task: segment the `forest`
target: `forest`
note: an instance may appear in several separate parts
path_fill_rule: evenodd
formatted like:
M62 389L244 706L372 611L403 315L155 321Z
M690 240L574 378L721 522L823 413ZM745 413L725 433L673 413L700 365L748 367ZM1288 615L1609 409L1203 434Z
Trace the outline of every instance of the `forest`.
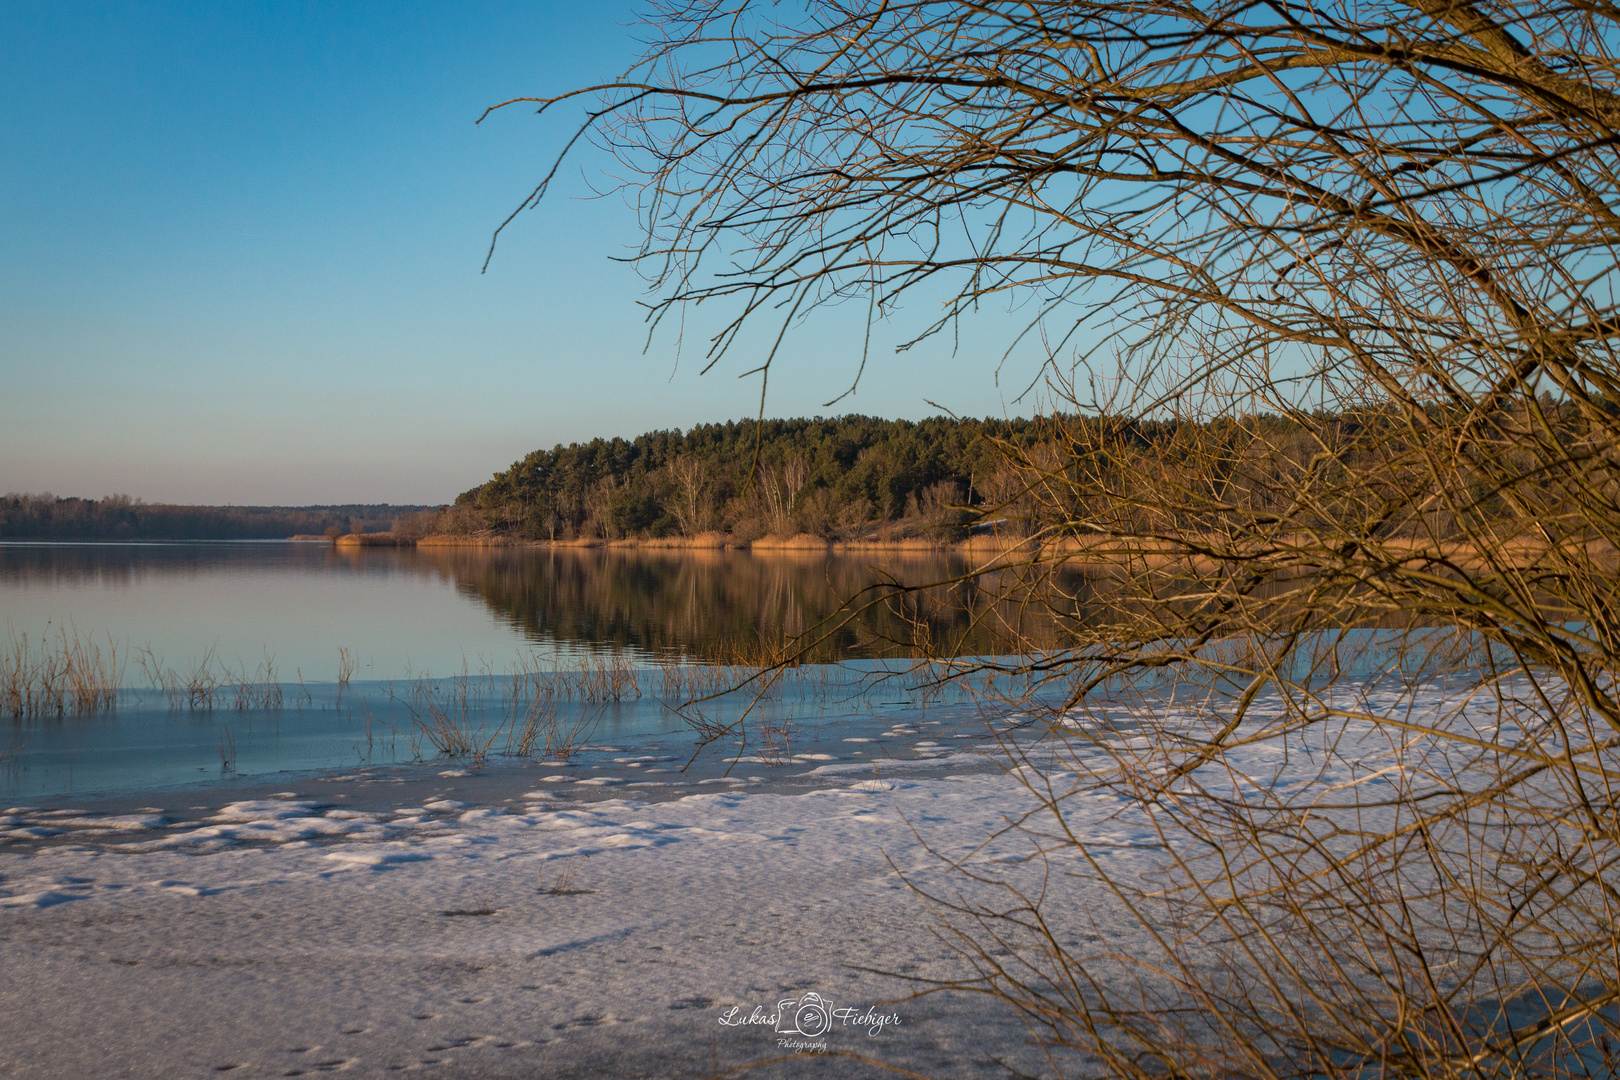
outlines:
M296 535L324 535L387 530L398 520L427 507L360 504L294 507L260 506L218 506L151 504L124 494L95 499L58 497L48 492L36 494L9 493L0 496L0 539L99 540L216 540L281 539Z
M917 536L944 538L966 530L973 508L998 502L1008 494L1003 445L1030 447L1050 438L1049 425L1039 421L934 417L917 422L852 415L834 418L732 421L643 434L633 439L595 439L531 453L485 483L460 495L430 526L438 533L488 533L537 540L652 538L722 532L741 544L769 535L811 534L834 540L883 539Z
M1407 468L1376 469L1378 460L1416 448L1409 428L1387 403L1338 412L1261 412L1244 416L1142 418L1071 414L1009 420L932 418L917 422L860 416L732 422L579 443L532 453L439 511L403 519L396 530L409 535L468 534L555 541L641 539L722 533L734 544L806 533L837 542L961 539L977 523L1011 536L1113 527L1158 532L1167 522L1149 523L1139 510L1153 501L1182 504L1171 514L1183 527L1209 517L1201 502L1215 496L1226 507L1273 514L1297 501L1298 472L1310 462L1321 483L1371 467L1385 484L1399 483ZM1318 526L1365 522L1383 535L1452 537L1452 511L1429 510L1414 517L1388 514L1387 491L1344 490L1315 507ZM1586 444L1594 432L1566 403L1543 393L1536 412L1550 439L1567 448ZM1495 518L1509 510L1481 474L1469 512ZM1438 422L1447 411L1432 405L1428 411Z

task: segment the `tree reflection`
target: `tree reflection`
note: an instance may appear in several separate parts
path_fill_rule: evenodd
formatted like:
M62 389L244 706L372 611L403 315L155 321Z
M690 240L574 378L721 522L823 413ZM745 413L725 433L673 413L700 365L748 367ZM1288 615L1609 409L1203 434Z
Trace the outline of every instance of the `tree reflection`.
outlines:
M1027 639L1055 638L1055 619L1047 611L1022 610L1003 597L995 575L971 575L967 558L945 552L893 553L865 556L796 552L755 553L719 550L425 548L414 553L526 634L560 641L702 656L722 655L736 646L807 635L822 639L805 659L916 655L923 638L954 653L993 654L1007 649L1014 628ZM919 585L956 579L955 587L914 588Z

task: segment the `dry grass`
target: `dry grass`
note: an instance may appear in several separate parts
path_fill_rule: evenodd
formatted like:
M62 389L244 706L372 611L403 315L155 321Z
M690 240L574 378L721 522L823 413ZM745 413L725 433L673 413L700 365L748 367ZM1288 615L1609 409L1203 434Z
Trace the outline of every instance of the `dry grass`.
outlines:
M515 756L538 756L550 761L567 761L578 750L595 726L595 713L582 709L565 717L554 696L534 693L525 708L520 723L515 725L506 752ZM513 700L519 700L524 684L514 679Z
M656 696L663 700L675 703L678 708L688 703L700 701L729 692L747 684L759 676L761 669L755 666L696 663L682 656L660 658L653 674Z
M574 854L563 859L555 875L548 885L544 869L540 874L539 892L549 895L558 896L587 895L596 890L573 887L579 872L588 856L581 854Z
M244 664L234 673L228 668L223 668L223 674L232 694L234 707L240 711L252 709L269 710L281 708L283 703L283 691L276 674L273 654L266 653L256 671L250 677Z
M4 649L0 654L0 710L17 717L72 713L85 714L113 709L124 669L117 645L107 636L104 647L91 635L81 635L74 627L58 627L54 635L48 630L36 640L9 627Z
M662 700L680 703L700 701L734 692L747 691L756 698L768 699L794 695L826 700L839 688L835 666L805 662L805 641L783 634L761 636L724 642L709 647L700 659L682 655L665 656L657 662L656 676L657 694Z
M762 763L768 766L777 766L789 764L792 758L791 740L793 729L792 720L783 718L764 718L757 723L759 742L756 753Z
M221 694L227 695L232 706L238 710L278 710L284 706L284 692L276 669L274 655L267 652L252 672L243 661L235 668L218 658L212 645L183 670L172 668L147 645L135 649L135 659L150 687L163 693L171 709L188 708L195 710L212 710Z
M440 914L445 917L482 917L496 915L500 909L494 906L495 892L493 887L473 890L474 905L466 908L444 910Z
M395 696L412 718L409 736L415 756L420 760L424 742L439 756L465 759L481 765L493 752L515 757L541 757L547 760L567 761L593 732L599 711L595 708L563 709L557 691L559 681L568 686L584 686L596 693L604 684L594 671L585 683L568 681L574 672L554 673L520 669L504 680L489 672L443 680L424 677L413 681L408 699ZM586 706L600 703L586 698Z
M526 687L526 692L545 694L559 699L574 700L596 703L607 703L642 697L641 671L632 667L621 652L616 650L606 654L593 654L581 657L568 669L549 669L542 666L544 662L538 653L519 659L513 669L514 682Z
M680 654L661 657L653 674L656 695L678 714L698 737L696 752L729 735L741 739L740 754L757 740L756 752L761 761L772 766L790 762L791 719L762 711L762 707L779 710L785 700L824 706L837 699L850 705L887 680L884 676L850 681L837 665L805 663L805 657L815 642L811 637L794 638L784 634L729 642L709 649L707 663ZM738 711L734 719L722 719L721 710L734 706Z
M479 680L465 679L438 682L424 678L412 684L409 699L397 699L409 711L416 736L426 739L438 754L447 757L466 758L481 764L509 723L510 715L491 725L488 704ZM421 757L418 738L412 738L417 757Z

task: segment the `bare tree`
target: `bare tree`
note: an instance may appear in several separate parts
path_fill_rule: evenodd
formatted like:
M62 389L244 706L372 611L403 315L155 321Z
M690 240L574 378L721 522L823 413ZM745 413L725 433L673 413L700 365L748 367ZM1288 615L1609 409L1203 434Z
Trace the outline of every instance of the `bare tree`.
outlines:
M604 539L618 539L618 531L612 511L613 497L620 489L620 485L614 476L604 476L591 485L584 495L585 521L581 528L582 535L598 536Z
M670 463L669 469L676 487L673 510L683 534L693 536L701 532L709 514L709 508L706 503L709 483L703 463L694 456L683 454Z
M1049 740L1007 735L1035 805L1017 828L1061 874L1037 884L968 867L961 893L935 896L945 925L981 974L967 985L1015 1005L1047 1045L1124 1076L1520 1076L1604 1074L1616 1023L1620 748L1619 365L1615 351L1620 12L1604 4L1481 2L822 2L790 10L737 0L659 5L646 61L619 81L536 103L589 102L583 132L618 153L641 200L655 317L701 300L730 305L710 356L736 345L742 327L861 294L877 319L909 295L941 305L911 345L1006 293L1030 314L1020 342L1043 349L1069 416L1057 461L1004 446L1009 484L995 512L1020 517L1034 544L999 570L1061 619L1074 611L1076 565L1113 593L1109 619L1069 620L1069 644L1008 662ZM1117 794L1165 852L1149 880L1121 877L1086 835L1076 792ZM1138 918L1148 949L1080 948L1070 904L1075 880L1105 890ZM1283 751L1288 766L1256 771L1261 749Z
M793 530L795 510L809 475L809 464L800 454L793 454L779 467L767 464L759 467L757 474L757 484L765 527L773 533L785 534Z

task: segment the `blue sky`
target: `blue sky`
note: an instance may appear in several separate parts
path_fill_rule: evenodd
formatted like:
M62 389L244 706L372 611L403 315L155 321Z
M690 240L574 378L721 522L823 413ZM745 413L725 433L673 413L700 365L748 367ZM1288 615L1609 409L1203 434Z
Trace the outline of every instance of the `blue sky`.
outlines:
M542 120L518 108L473 125L487 104L612 78L639 50L633 4L156 3L88 5L7 1L0 5L0 424L0 490L206 503L441 502L542 445L754 415L759 383L736 376L759 361L766 337L752 336L714 372L698 375L700 346L660 333L644 353L643 280L617 261L638 239L636 216L620 197L587 198L609 164L592 149L575 158L558 196L508 230L487 273L479 273L491 232L529 190L578 113ZM928 400L968 416L1024 413L1015 373L996 380L994 331L896 356L882 333L857 396L822 409L852 378L860 349L860 304L820 315L794 335L773 374L765 411L773 417L847 411L916 418L936 412Z

